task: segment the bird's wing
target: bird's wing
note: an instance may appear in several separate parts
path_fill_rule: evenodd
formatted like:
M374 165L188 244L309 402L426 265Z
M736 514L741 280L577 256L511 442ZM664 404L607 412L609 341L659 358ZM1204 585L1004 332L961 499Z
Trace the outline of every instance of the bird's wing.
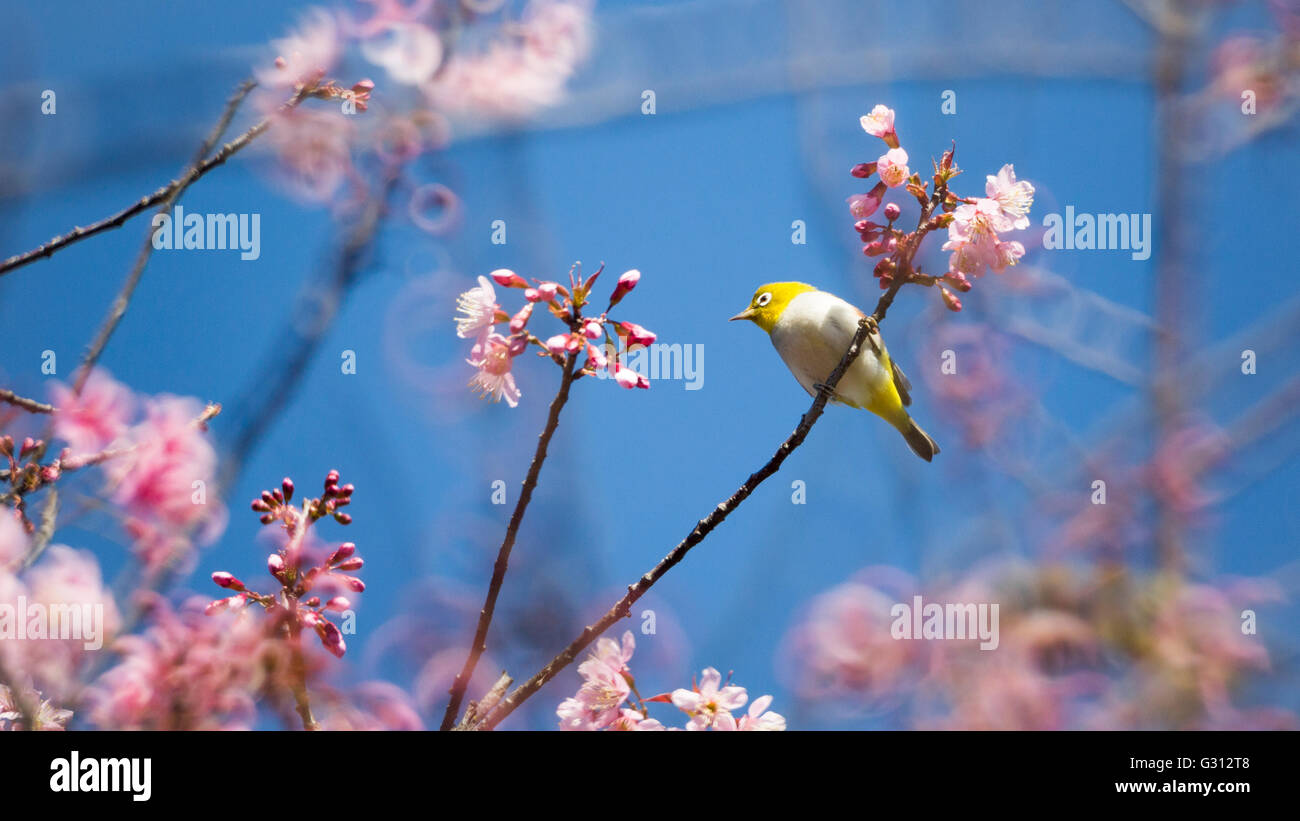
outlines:
M902 402L903 406L910 406L911 402L910 391L912 387L909 380L899 366L891 359L893 381Z
M898 393L903 406L910 406L912 400L910 395L911 383L899 366L886 353L892 373L892 381ZM869 336L869 340L877 351L884 351L883 339L877 327ZM859 318L867 315L859 308L853 306Z

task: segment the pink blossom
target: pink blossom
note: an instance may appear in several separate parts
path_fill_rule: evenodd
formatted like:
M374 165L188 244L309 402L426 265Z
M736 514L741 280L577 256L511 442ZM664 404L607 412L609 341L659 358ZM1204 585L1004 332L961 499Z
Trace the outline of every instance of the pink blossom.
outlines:
M564 356L568 353L570 343L572 339L572 334L560 334L548 338L544 343L546 347L553 355Z
M465 316L456 317L458 338L474 338L481 343L492 330L498 308L495 291L491 283L486 277L478 277L479 286L463 293L458 298L458 311ZM493 272L494 279L500 274L513 274L502 269Z
M1026 181L1017 181L1013 165L1005 164L996 176L988 175L986 179L986 196L997 203L1001 212L1010 222L1010 226L1001 230L1022 230L1029 227L1030 222L1027 216L1033 201L1034 186Z
M901 148L892 148L877 160L877 172L881 180L890 188L894 188L903 184L909 175L907 152Z
M634 652L635 644L632 631L625 631L621 644L607 638L598 639L595 651L578 668L584 681L575 697L565 699L557 709L561 730L597 730L610 727L622 719L626 721L621 708L631 693L627 663Z
M72 711L54 707L49 700L43 699L37 690L29 688L24 688L24 701L33 708L34 729L38 731L61 731L66 729L66 723L73 715ZM7 729L16 730L26 729L23 725L19 700L8 686L0 683L0 732Z
M103 368L94 368L88 377L79 396L74 394L70 387L56 383L51 388L52 400L57 409L53 416L54 435L66 441L73 455L86 455L98 453L120 436L127 428L134 411L135 399L129 388L113 379Z
M511 370L513 359L509 340L493 332L474 345L468 364L480 369L471 381L470 385L479 391L483 397L498 401L504 398L510 407L517 407L521 393L516 384Z
M860 123L865 132L873 136L883 139L892 146L897 147L897 136L895 128L895 111L881 104L877 104L870 113L860 118Z
M619 303L624 296L635 288L639 281L641 275L638 270L633 269L626 272L619 278L615 289L610 298L610 307Z
M733 729L741 731L784 731L786 727L786 719L778 713L766 710L774 698L770 695L764 695L750 704L747 714L741 717L734 727L716 726L716 729Z
M621 711L620 716L607 728L614 731L662 731L666 729L662 723L655 719L647 718L635 709L625 707Z
M1018 261L1024 255L1024 246L1015 241L1007 242L1000 239L998 232L1014 229L1017 219L1005 213L998 201L991 198L980 198L973 204L963 204L956 208L953 221L949 226L949 238L941 249L953 251L949 264L952 271L979 276L987 266L999 272Z
M740 709L746 702L748 698L745 688L732 685L722 686L722 677L717 669L710 667L704 670L698 685L694 690L678 689L672 692L671 699L673 704L692 717L687 726L688 730L705 730L720 722L730 728L734 728L734 721L730 711Z

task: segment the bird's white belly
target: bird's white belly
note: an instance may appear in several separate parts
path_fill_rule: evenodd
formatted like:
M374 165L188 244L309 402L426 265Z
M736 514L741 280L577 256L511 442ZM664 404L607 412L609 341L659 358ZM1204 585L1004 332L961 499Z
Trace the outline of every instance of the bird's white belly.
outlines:
M816 394L816 385L825 381L837 365L853 339L861 315L852 305L826 292L813 291L796 296L787 307L772 330L771 337L774 347L805 390L812 395ZM855 406L866 407L871 401L871 397L892 379L868 342L836 388L837 397Z

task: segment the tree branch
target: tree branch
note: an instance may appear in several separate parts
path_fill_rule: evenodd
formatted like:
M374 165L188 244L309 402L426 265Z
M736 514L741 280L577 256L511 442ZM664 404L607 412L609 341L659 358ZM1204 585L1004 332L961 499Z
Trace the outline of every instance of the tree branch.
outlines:
M548 418L524 482L519 499L514 510L496 560L490 584L467 659L450 690L451 699L445 712L440 730L445 731L453 729L467 688L480 657L486 649L486 639L517 533L539 477L541 468L546 458L549 444L558 424L560 412L567 401L571 385L575 380L575 367L578 354L574 352L567 355L559 389L550 406Z
M160 203L167 202L166 209L178 194L200 177L222 164L231 156L241 150L270 126L270 118L264 119L224 147L210 158L204 159L226 129L239 105L256 84L254 80L246 80L231 97L221 120L205 142L185 174L116 213L86 226L77 226L72 230L26 252L12 256L0 263L0 277L38 259L48 257L65 247L108 230L122 226L127 220Z
M54 413L56 409L51 405L17 395L13 391L5 389L0 389L0 402L4 402L34 413L49 414Z

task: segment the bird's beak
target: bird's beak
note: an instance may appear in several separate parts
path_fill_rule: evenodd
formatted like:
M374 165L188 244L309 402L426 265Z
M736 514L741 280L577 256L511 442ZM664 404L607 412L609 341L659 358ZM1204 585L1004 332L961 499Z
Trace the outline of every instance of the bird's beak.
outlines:
M747 308L747 309L729 319L729 321L752 319L755 314L753 308Z

